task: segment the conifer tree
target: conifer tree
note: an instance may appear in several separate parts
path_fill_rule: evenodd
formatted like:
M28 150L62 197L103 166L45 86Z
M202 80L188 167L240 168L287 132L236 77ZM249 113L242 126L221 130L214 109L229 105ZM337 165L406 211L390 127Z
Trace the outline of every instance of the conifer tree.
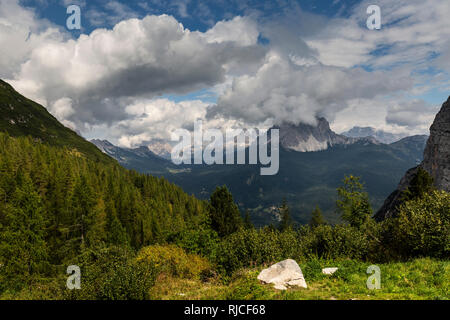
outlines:
M426 194L434 190L433 183L433 179L429 173L421 167L418 167L417 172L411 181L407 189L403 191L402 198L403 202L404 202L416 199L421 198Z
M338 194L337 209L341 214L342 219L354 227L359 228L368 220L372 213L372 211L368 195L359 179L361 178L351 175L345 177L343 181L344 182L344 186L337 189Z
M234 202L231 194L225 185L221 187L217 187L213 193L210 198L210 209L211 225L213 229L217 232L220 237L224 237L233 233L237 231L243 224L238 207Z
M0 282L6 282L13 287L18 288L25 283L30 284L34 276L43 270L43 266L47 263L48 256L46 244L44 238L45 223L43 217L44 212L40 197L34 189L32 181L26 174L20 173L18 177L18 186L15 191L9 204L5 221L0 227L0 261L3 265L0 269Z
M250 229L254 228L254 227L251 221L250 216L250 212L248 208L245 212L244 221L243 220L244 228L246 229Z
M281 220L279 225L279 229L280 231L284 231L289 229L292 228L293 222L290 214L290 210L285 199L284 198L281 206L279 210L281 218Z
M319 206L315 206L317 207L313 210L311 219L309 225L313 228L315 228L321 225L325 225L326 223L326 222L320 209Z

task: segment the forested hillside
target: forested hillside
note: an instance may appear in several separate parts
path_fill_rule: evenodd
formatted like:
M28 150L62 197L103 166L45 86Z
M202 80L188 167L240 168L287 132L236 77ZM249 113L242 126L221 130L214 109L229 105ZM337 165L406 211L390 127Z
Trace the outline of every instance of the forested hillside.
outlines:
M68 262L84 248L111 245L129 246L136 248L164 241L188 229L200 229L207 219L206 205L165 180L122 169L118 164L106 164L93 161L76 151L68 148L59 148L36 142L30 137L15 138L0 132L0 263L8 275L16 274L25 277L37 271L49 270L46 266L55 266Z
M45 142L51 145L74 149L90 159L106 163L111 163L115 162L113 159L103 154L100 150L73 131L62 124L55 118L42 106L18 93L12 86L0 79L0 132L7 132L12 136L32 136L35 141Z

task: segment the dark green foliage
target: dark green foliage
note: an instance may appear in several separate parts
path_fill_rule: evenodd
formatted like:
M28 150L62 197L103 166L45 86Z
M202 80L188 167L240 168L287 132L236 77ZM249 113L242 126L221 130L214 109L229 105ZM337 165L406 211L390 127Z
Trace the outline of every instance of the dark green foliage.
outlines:
M29 285L33 278L40 274L44 271L48 257L47 248L44 238L44 231L45 225L43 217L43 207L39 196L34 189L30 178L19 170L17 177L17 182L16 189L11 195L10 201L6 205L3 218L1 219L0 230L0 273L0 290L7 287L14 288L20 288L20 284L25 283Z
M431 257L444 258L448 259L450 256L450 194L443 191L433 191L424 194L420 197L404 203L400 208L399 215L391 221L391 231L393 238L392 244L402 258L417 257Z
M208 208L207 204L187 195L179 188L162 179L144 175L123 169L118 164L108 164L92 161L68 149L53 147L41 143L37 143L28 137L13 138L0 132L0 264L5 264L0 270L4 275L8 274L7 281L1 281L2 286L12 286L18 283L24 284L28 280L41 273L41 268L53 273L56 266L73 264L73 260L83 249L107 245L119 245L136 249L152 243L163 243L178 233L203 228L209 225ZM42 268L47 264L55 267Z
M433 179L426 170L419 166L417 172L411 181L407 189L403 191L402 197L402 201L404 202L416 199L421 198L426 194L430 192L434 189L433 184Z
M281 219L279 226L279 230L282 231L289 230L287 229L292 228L293 222L291 217L290 210L287 204L286 199L283 199L283 201L281 207L279 208L279 212Z
M376 252L372 252L371 247L374 240L364 232L348 225L322 225L313 229L307 226L301 228L297 230L289 229L282 232L268 228L247 230L243 229L222 240L219 247L219 252L217 256L218 267L227 274L244 267L254 267L259 265L270 264L291 258L299 262L305 260L313 258L330 259L351 259L366 260L376 257Z
M313 228L317 227L321 225L325 225L326 223L326 222L319 207L317 205L316 207L312 213L311 215L311 219L309 225Z
M337 206L338 211L341 215L342 219L354 227L359 228L369 219L372 214L372 211L368 195L365 191L359 177L356 177L351 175L344 178L343 182L344 186L337 188L338 195Z
M210 211L211 227L217 232L220 237L224 237L233 233L237 231L243 224L238 207L234 202L231 194L228 190L226 186L217 187L210 199Z
M260 229L242 229L234 233L221 241L219 248L219 252L217 256L217 262L222 271L229 274L240 268L247 267L252 267L263 264L275 263L283 259L296 257L300 254L299 250L297 233L291 229L284 232L280 232L275 229L267 228Z
M80 266L81 272L81 289L67 290L63 291L66 299L97 300L144 300L150 298L150 288L154 285L158 272L157 268L152 265L135 262L135 255L128 250L120 247L112 247L108 248L83 250L82 254L76 259L76 264Z
M255 228L254 227L251 221L250 216L250 211L247 209L245 212L244 221L243 219L244 228L249 229Z

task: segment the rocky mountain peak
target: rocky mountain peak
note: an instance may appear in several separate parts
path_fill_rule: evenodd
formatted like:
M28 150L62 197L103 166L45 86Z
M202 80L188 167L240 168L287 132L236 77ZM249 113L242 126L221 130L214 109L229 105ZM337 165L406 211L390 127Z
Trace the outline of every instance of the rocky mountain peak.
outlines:
M316 126L308 124L300 123L296 125L288 123L284 123L277 127L274 127L280 129L280 145L286 149L302 152L308 152L324 150L335 145L339 145L352 144L357 142L368 143L378 143L376 139L368 137L366 138L352 138L337 134L331 130L329 122L323 117L317 119L317 124Z

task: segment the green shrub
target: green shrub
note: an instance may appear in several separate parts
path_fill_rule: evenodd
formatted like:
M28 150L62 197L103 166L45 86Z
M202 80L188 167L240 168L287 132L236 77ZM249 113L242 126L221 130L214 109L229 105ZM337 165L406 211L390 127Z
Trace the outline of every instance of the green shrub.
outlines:
M334 226L326 225L321 225L306 232L302 237L304 253L310 256L316 256L320 258L329 259L349 258L362 260L367 258L369 252L370 240L364 232L348 225L338 225Z
M176 277L193 278L197 278L207 273L211 270L211 265L208 260L198 255L186 253L183 249L173 245L152 245L144 248L140 250L136 259L136 262L150 265L156 268L160 271Z
M398 217L392 220L392 224L394 244L402 257L408 258L412 257L423 256L448 258L450 255L450 194L443 191L433 191L419 198L406 202L401 206Z
M244 267L252 267L266 264L270 264L282 260L290 258L298 258L300 252L298 242L298 237L297 232L289 229L283 232L278 231L270 228L264 228L259 230L253 229L242 229L222 240L219 247L217 262L221 270L229 275L234 271Z
M174 243L185 250L190 253L197 254L206 257L211 261L214 261L216 257L219 243L219 238L217 234L214 230L207 228L202 228L198 230L186 230L173 236L169 239L170 243Z
M150 290L153 285L158 274L158 270L154 265L135 262L133 253L123 248L113 247L96 250L85 250L77 263L81 269L81 289L66 290L64 294L66 299L86 300L142 300L150 298Z

